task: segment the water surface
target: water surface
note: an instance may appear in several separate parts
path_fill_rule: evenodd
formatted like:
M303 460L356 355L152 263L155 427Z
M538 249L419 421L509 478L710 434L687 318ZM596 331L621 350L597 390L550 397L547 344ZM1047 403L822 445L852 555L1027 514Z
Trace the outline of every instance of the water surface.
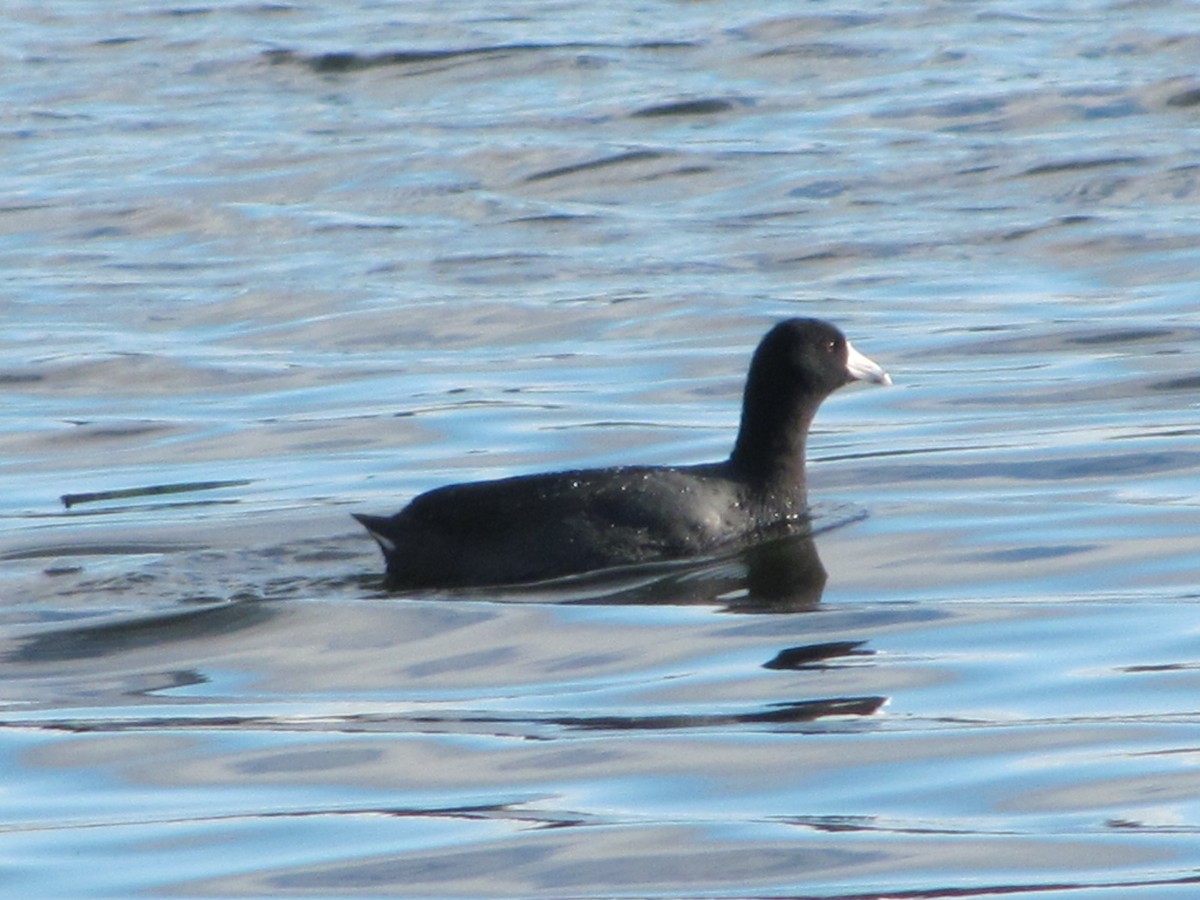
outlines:
M881 897L1192 897L1200 871L1197 522L1198 166L1200 16L1190 4L959 5L733 4L243 4L115 9L57 1L12 7L0 89L2 300L0 454L0 753L9 776L0 804L4 881L22 896ZM821 409L809 448L818 535L785 549L782 591L777 564L737 558L585 578L549 587L385 597L380 559L348 513L389 511L436 484L570 466L708 461L729 452L748 353L772 321L793 314L833 319L896 379L892 390L845 389Z

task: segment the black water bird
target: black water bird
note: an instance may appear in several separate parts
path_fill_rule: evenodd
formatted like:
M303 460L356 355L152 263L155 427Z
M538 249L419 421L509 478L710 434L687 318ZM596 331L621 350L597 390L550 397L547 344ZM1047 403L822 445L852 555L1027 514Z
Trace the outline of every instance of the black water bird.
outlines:
M419 495L393 517L354 515L381 547L387 564L386 589L445 588L533 582L615 566L706 556L803 530L808 521L805 463L806 436L819 404L832 392L853 380L889 385L892 379L878 364L859 353L834 325L815 319L789 319L776 324L762 339L752 358L745 387L740 426L731 455L722 462L683 466L632 466L535 474L441 487Z

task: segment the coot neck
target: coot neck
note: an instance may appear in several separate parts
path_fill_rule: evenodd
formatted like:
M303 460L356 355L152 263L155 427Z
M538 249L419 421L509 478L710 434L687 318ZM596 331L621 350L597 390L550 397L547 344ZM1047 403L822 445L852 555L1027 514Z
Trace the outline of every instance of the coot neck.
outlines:
M805 490L805 457L807 434L820 401L814 400L805 386L785 378L776 378L753 366L747 380L738 435L730 459L731 467L755 486L775 492L782 491L802 496Z

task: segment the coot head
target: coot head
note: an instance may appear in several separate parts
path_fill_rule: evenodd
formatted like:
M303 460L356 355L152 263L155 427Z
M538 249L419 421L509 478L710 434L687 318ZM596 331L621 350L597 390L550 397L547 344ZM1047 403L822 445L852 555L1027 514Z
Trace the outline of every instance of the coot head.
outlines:
M876 363L857 351L841 331L823 320L796 318L779 322L763 337L752 358L745 387L741 424L731 460L734 468L751 479L803 486L805 445L808 430L819 404L836 389L856 380L891 385L890 376Z

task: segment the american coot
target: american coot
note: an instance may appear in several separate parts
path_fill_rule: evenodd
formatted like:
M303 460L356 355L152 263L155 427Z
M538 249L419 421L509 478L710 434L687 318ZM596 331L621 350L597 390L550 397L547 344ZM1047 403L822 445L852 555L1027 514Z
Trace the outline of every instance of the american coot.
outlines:
M392 517L354 515L380 545L387 563L387 589L496 585L537 581L614 566L705 555L802 529L807 524L805 445L809 426L821 401L836 389L856 379L887 385L891 377L877 364L858 352L835 326L816 319L789 319L775 325L760 342L749 367L738 434L729 459L716 463L674 467L636 466L537 474L441 487L420 495Z

